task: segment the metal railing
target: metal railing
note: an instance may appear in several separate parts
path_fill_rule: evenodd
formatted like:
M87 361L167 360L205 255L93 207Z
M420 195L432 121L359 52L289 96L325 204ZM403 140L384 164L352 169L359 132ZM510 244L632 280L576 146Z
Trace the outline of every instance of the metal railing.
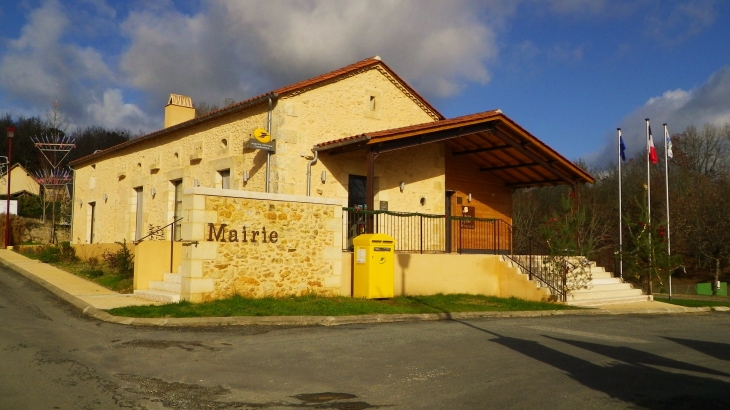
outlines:
M373 228L373 233L383 233L393 237L396 241L396 252L437 253L453 252L464 253L509 253L511 249L511 226L500 219L473 218L428 214L388 211L365 211L354 208L343 208L343 251L352 250L352 239L361 234L366 233L369 223Z
M550 251L549 246L546 241L538 240L532 237L526 236L519 239L519 246L506 256L520 269L521 273L528 275L529 279L538 282L541 287L547 288L551 295L564 302L567 300L567 274L570 269L574 269L576 265L568 266L563 266L558 271L551 263L549 259Z
M175 225L184 218L181 217L174 220L170 223L164 226L149 231L147 235L132 242L136 245L140 243L146 239L151 237L155 238L159 237L161 232L168 227L171 227L170 240L170 272L173 272L173 256L174 252L175 232Z
M551 267L547 255L551 252L547 243L530 237L522 238L517 249L513 243L513 227L504 220L389 211L366 211L355 208L343 208L343 251L353 250L352 241L356 236L367 232L368 225L373 226L373 233L383 233L393 237L396 241L395 251L399 252L481 254L501 254L513 262L529 279L537 282L560 301L567 301L567 272L579 266L571 262L565 262L566 266L559 270Z

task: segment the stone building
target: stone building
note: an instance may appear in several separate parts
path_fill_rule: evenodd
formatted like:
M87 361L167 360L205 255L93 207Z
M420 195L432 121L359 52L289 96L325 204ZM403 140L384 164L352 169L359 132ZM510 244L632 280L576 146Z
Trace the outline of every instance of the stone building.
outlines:
M382 229L383 220L354 221L351 208L431 215L452 215L488 218L511 225L511 193L514 188L592 182L592 177L536 138L497 109L447 120L376 56L195 118L191 98L172 94L166 107L163 129L74 161L74 195L72 241L75 245L141 240L150 230L171 225L159 232L163 239L175 239L173 255L152 258L172 261L166 272L139 266L134 288L143 291L167 273L178 271L182 299L204 300L236 293L259 296L312 292L327 294L348 294L351 259L346 252L353 233ZM459 249L451 228L442 226L425 238L421 232L418 240L444 256ZM404 244L415 239L401 227L394 235ZM141 249L148 241L138 244L138 266L145 258ZM435 218L426 221L427 229L443 223ZM490 251L501 251L501 244Z

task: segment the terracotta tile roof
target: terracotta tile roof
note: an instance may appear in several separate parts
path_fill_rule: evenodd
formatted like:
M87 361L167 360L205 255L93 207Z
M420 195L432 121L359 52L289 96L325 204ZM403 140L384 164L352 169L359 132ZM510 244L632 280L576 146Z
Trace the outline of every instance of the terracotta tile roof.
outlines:
M418 144L422 139L443 131L449 133L446 142L451 148L464 152L474 151L466 157L485 165L494 161L490 170L499 171L502 177L515 183L522 183L526 186L533 182L537 186L553 184L548 178L552 174L570 175L575 181L591 183L595 181L592 176L531 134L499 110L494 110L443 120L361 134L316 144L315 149L324 151L342 147L346 150L361 149L398 140L400 148L413 146L408 144L408 139L413 138L413 145ZM505 135L512 135L509 139L519 147L511 146L498 138L491 138L483 131L468 131L470 126L488 125L494 123L494 131ZM508 170L520 164L534 165L534 158L538 158L547 168L547 172L536 172L528 173ZM458 130L462 128L466 129L462 135ZM504 155L496 153L503 150Z
M437 110L404 81L378 57L371 57L333 71L299 82L250 98L177 125L163 129L141 136L99 152L77 159L68 164L72 167L106 155L110 153L142 142L167 136L179 130L194 126L232 113L246 110L255 106L267 103L270 97L276 99L280 96L322 84L326 82L368 67L380 66L395 79L416 99L428 110L439 119L445 118Z
M369 140L368 144L373 144L384 141L394 139L405 138L409 136L421 134L442 129L450 128L454 126L462 126L480 122L492 118L501 113L500 109L484 112L432 122L424 123L362 134L342 138L317 144L314 146L321 149L325 149L333 145L341 145L345 143L363 140Z

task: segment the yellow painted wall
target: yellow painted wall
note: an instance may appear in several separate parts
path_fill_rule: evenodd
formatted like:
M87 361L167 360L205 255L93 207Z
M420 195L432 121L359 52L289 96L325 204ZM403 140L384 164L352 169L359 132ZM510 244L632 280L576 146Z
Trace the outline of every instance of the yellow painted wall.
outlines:
M133 286L133 290L140 290L149 289L149 281L162 281L165 273L178 273L182 258L182 243L178 242L173 242L173 248L172 271L170 268L170 263L171 241L143 241L136 246L135 251L134 279Z
M121 249L121 245L114 243L96 243L92 244L74 244L70 245L74 248L77 257L78 257L82 260L87 261L90 259L96 259L101 262L103 261L102 256L105 252L116 252ZM134 254L136 246L132 242L127 242L126 245L132 254Z
M164 124L164 128L167 128L195 118L195 109L192 107L186 107L172 104L168 104L165 108Z
M34 177L21 166L15 165L10 172L11 186L11 191L10 189L11 196L24 191L28 192L34 195L40 195L40 185L35 181ZM7 193L7 174L3 174L0 178L0 195L5 196Z
M510 266L497 255L420 254L397 253L395 263L395 295L429 295L439 293L456 293L477 294L501 297L516 297L528 300L547 300L550 296L545 290L539 289L515 268ZM347 296L351 295L352 272L352 253L343 253L342 262L342 273L343 281L340 290L341 294Z
M244 149L244 142L251 138L254 128L266 128L268 106L261 105L242 113L238 113L177 132L169 136L137 144L109 155L95 163L81 166L75 171L75 192L72 243L89 243L91 219L90 203L95 203L94 242L105 243L135 239L136 197L135 187L143 187L144 230L165 225L172 221L174 192L172 180L182 179L184 188L192 188L196 179L201 187L220 188L221 180L218 171L230 168L232 190L265 192L266 152ZM354 75L332 81L324 85L283 96L274 106L272 118L272 135L277 141L277 153L271 156L271 193L305 195L307 161L301 154L310 155L314 144L360 133L428 122L434 120L377 67L371 67ZM379 197L389 197L392 209L408 209L421 194L430 196L421 212L443 212L443 149L438 143L409 152L404 151L381 156L377 163ZM313 166L312 195L323 198L347 199L347 174L355 172L364 176L364 157L353 159L333 157L319 162ZM409 190L403 195L395 195L394 191L406 162L409 167ZM325 185L318 181L322 170L327 170L328 177ZM244 170L249 172L250 180L244 184L242 177ZM170 233L168 228L165 233L167 239Z

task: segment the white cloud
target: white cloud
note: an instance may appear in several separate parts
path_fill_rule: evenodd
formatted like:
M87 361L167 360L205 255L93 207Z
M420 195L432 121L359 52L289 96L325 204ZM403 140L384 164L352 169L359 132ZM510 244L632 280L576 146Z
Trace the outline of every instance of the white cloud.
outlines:
M497 2L386 0L363 2L336 2L313 0L296 2L240 1L208 1L200 14L188 16L172 10L143 11L131 14L123 27L132 44L122 57L121 68L135 87L151 91L157 101L162 101L172 92L188 94L198 100L219 104L226 97L240 99L338 68L370 56L379 55L418 90L428 96L452 96L469 83L486 83L490 80L489 64L498 54L494 28L513 12L514 6Z
M22 29L19 37L8 42L8 47L0 61L0 82L5 98L39 107L44 112L50 110L54 100L58 99L60 107L74 124L89 125L88 120L85 116L87 104L93 100L95 91L100 84L114 81L115 75L106 63L101 53L90 47L82 47L64 39L72 25L62 5L57 0L48 0L29 14L28 21Z
M152 120L136 105L124 102L123 94L120 89L108 89L103 92L103 96L101 100L96 99L90 103L86 109L88 113L88 120L90 124L103 124L106 128L124 129L128 129L135 132L140 129L147 130L159 128L159 120Z
M665 92L660 96L651 98L642 106L624 118L620 125L627 147L628 155L633 157L636 153L645 151L646 142L644 119L649 117L656 146L663 146L663 133L662 124L667 123L671 134L680 133L691 125L699 127L706 123L721 126L730 122L730 69L730 65L722 68L716 72L702 85L689 91L679 89ZM597 165L604 165L611 162L615 162L615 134L611 135L602 149L587 156L587 162Z
M0 84L3 105L15 105L15 113L35 106L41 116L58 97L60 107L74 125L122 126L149 131L160 128L149 120L158 117L169 93L189 94L197 101L221 104L226 97L238 100L338 68L367 57L378 55L426 97L455 95L471 83L484 84L490 80L490 65L498 55L497 34L517 7L515 2L458 0L452 2L408 0L377 0L366 2L334 2L323 0L305 0L294 2L203 0L198 13L184 14L172 1L136 3L128 15L122 16L104 0L82 0L65 4L56 0L43 0L40 6L30 11L19 37L7 41L8 48L0 52ZM120 98L135 98L133 106ZM136 118L139 124L129 124L128 118Z

